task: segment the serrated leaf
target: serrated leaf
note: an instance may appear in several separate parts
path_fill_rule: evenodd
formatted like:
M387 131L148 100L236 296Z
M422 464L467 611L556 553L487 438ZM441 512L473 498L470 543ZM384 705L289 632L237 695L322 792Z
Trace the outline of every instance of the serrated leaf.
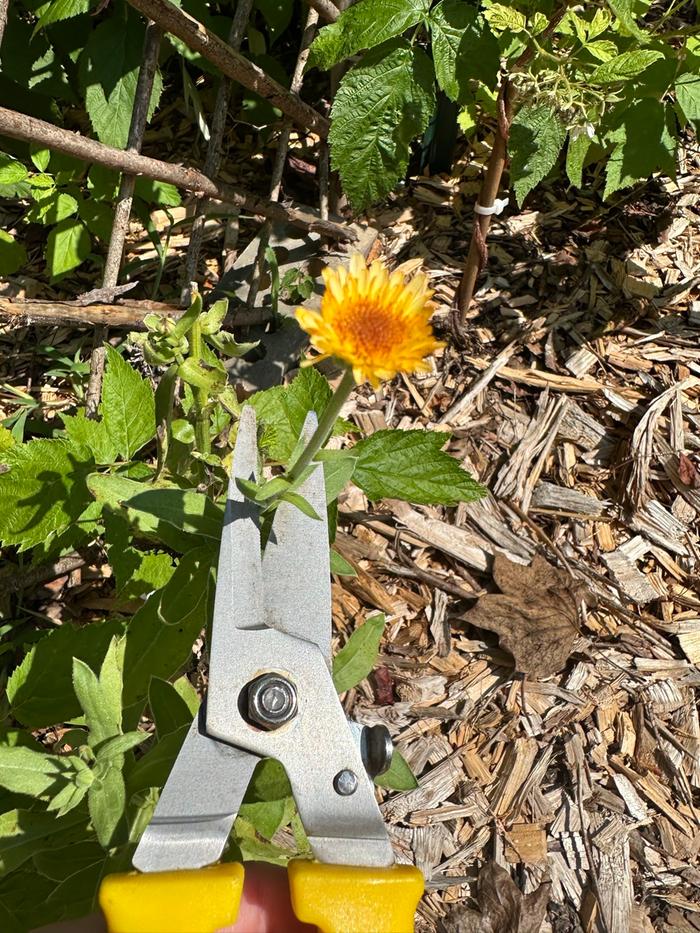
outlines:
M144 27L135 15L119 13L100 23L91 34L85 49L81 63L82 80L85 87L85 105L94 130L102 143L122 149L126 147L135 97L139 69L143 55ZM148 112L148 121L153 116L162 92L162 82L159 71L156 69Z
M344 76L336 94L331 113L332 122L329 136L332 165L340 174L344 190L354 208L361 209L384 198L404 174L408 165L409 147L414 137L425 130L435 107L434 75L432 63L422 49L412 47L403 40L392 40L368 53L359 64Z
M25 247L20 243L10 234L4 230L0 230L0 275L12 275L21 269L27 261L27 255Z
M333 659L332 668L333 683L337 692L342 693L357 685L369 674L375 665L380 643L384 630L386 622L385 616L381 613L367 619L364 624L357 628Z
M359 458L352 481L373 501L383 498L396 498L417 503L455 505L461 501L471 501L484 495L483 487L466 472L453 457L441 450L448 438L442 433L419 430L382 430L355 445L352 452Z
M72 18L80 14L87 12L90 8L90 0L51 0L42 13L37 24L36 29L42 28L53 23Z
M406 791L414 789L419 786L418 782L406 761L398 750L394 750L390 767L387 771L382 774L375 777L374 783L382 787L400 791Z
M314 410L319 417L324 410L331 396L331 390L326 379L312 367L302 368L288 387L277 386L253 395L246 401L255 409L259 423L263 426L263 443L271 459L285 464L292 455L308 412Z
M640 74L653 63L664 57L660 51L652 50L635 50L620 54L601 64L588 76L587 81L592 84L608 84L625 81Z
M13 157L3 152L0 152L0 185L12 185L20 182L27 178L28 173L26 168L23 164Z
M675 175L675 163L676 141L669 128L670 117L663 103L651 98L645 98L634 103L617 116L617 125L608 138L614 145L606 166L606 183L603 197L607 198L616 191L646 179L656 171L660 170L671 176Z
M521 207L527 194L541 181L546 177L555 165L567 136L567 131L556 111L547 105L530 106L526 105L519 110L512 124L509 145L512 160L511 165L511 182L515 191L518 203Z
M78 209L78 201L69 194L54 189L35 189L33 193L34 201L26 216L27 221L49 225L54 225L76 214Z
M0 474L0 539L5 545L16 544L22 551L43 542L50 537L65 530L78 519L87 502L86 478L91 466L85 451L58 440L37 439L11 448L4 453L3 462L9 466L9 471Z
M617 46L611 41L602 39L597 41L589 42L586 46L586 50L597 59L603 62L607 62L614 58L618 52Z
M152 677L148 689L148 702L159 740L186 725L189 726L193 717L189 707L170 682L157 677Z
M643 31L638 25L636 19L636 10L637 4L636 0L606 0L607 5L616 17L617 24L623 34L631 36L639 40L643 40L648 39L648 34Z
M499 47L496 39L483 18L479 16L477 10L460 0L442 0L431 10L430 19L433 57L438 84L452 100L467 104L473 99L469 80L478 80L490 87L496 86L499 64Z
M115 460L117 451L114 440L103 421L98 421L86 418L84 410L80 410L76 416L61 415L67 436L74 446L85 447L92 452L96 464L109 464Z
M697 132L700 128L700 75L692 73L685 73L677 78L675 84L676 99L685 119L692 124Z
M50 232L47 239L46 258L49 272L52 277L56 277L70 271L80 265L90 255L91 245L89 233L82 223L76 219L66 219L57 224Z
M578 188L582 186L583 181L582 178L585 159L591 144L591 140L587 133L583 132L574 137L570 131L569 136L566 158L566 172L571 184Z
M309 67L316 67L326 70L359 51L373 48L388 40L401 35L405 30L419 22L427 13L430 5L429 0L360 0L341 14L337 21L322 28L313 42L309 59Z
M13 673L7 685L7 695L10 702L13 717L29 728L40 728L67 721L81 714L81 708L74 691L71 678L73 657L81 659L91 668L99 667L105 655L111 639L123 631L124 623L119 618L103 622L94 623L77 628L65 623L40 640L27 654L20 665Z
M106 371L103 382L101 412L103 421L118 453L128 460L146 443L154 438L155 432L155 407L154 392L148 380L142 378L121 356L118 351L108 345L106 349Z
M493 3L483 12L491 28L497 32L503 32L507 30L516 33L520 32L525 28L527 20L523 14L512 7L497 3Z
M601 8L596 10L594 15L588 26L588 35L589 39L593 39L604 32L610 24L612 17L609 11Z

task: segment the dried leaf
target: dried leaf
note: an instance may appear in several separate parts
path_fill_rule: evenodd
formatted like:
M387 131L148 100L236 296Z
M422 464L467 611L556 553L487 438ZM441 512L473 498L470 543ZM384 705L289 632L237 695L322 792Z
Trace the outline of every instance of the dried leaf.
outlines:
M373 676L375 699L376 703L381 706L393 705L395 701L394 694L394 684L391 674L386 666L382 666L375 669Z
M445 920L445 929L452 933L539 933L544 919L550 894L550 883L545 883L528 895L523 895L506 870L495 863L488 863L479 874L477 899L479 904L479 911L471 910L460 907L453 910Z
M516 670L537 679L550 676L563 669L571 652L578 630L577 624L579 588L566 573L537 554L529 566L513 563L500 553L494 558L493 577L502 594L487 594L479 598L476 605L463 616L470 624L497 633L501 647L513 654Z
M686 454L680 453L679 458L678 471L681 482L686 486L696 489L700 488L700 477L696 468L692 460Z

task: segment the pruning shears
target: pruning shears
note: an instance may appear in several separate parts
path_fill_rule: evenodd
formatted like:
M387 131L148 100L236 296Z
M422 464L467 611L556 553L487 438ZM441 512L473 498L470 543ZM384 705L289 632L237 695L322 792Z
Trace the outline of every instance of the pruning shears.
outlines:
M260 508L240 491L238 480L256 481L258 462L255 412L248 405L241 414L224 516L211 638L208 694L190 729L133 858L134 872L105 877L99 899L111 933L210 933L235 921L243 888L244 868L240 863L218 863L256 765L262 758L276 758L284 765L314 858L292 860L287 867L290 893L295 916L327 933L410 933L414 927L414 913L423 889L423 877L416 867L396 864L368 771L372 757L382 759L375 773L388 767L391 751L376 733L358 740L357 727L347 720L331 679L331 595L325 485L320 463L298 490L320 518L313 518L289 502L279 503L262 551ZM317 424L314 413L307 415L303 436L308 440Z

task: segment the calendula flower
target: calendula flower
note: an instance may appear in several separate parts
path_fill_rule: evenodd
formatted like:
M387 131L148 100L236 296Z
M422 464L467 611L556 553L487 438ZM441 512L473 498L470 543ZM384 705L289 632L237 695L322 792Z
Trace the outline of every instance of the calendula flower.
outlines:
M300 326L310 335L312 344L320 353L313 361L333 356L346 363L358 383L368 381L376 388L382 380L392 379L398 372L426 371L430 368L424 358L445 345L435 339L429 321L435 305L431 301L433 291L428 287L426 275L418 272L408 283L400 269L391 273L381 261L375 261L368 267L363 257L357 253L351 257L349 268L324 269L323 276L326 287L319 312L297 307L295 314Z

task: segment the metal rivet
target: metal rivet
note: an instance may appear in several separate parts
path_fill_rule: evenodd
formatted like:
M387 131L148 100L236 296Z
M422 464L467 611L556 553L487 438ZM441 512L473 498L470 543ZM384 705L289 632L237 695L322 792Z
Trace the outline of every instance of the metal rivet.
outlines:
M248 715L251 721L255 724L269 730L276 729L290 721L297 715L297 695L295 686L291 681L279 674L270 673L263 675L248 685Z
M346 769L342 769L335 777L333 783L336 793L342 796L350 796L356 792L358 785L358 780L356 775L352 770Z

